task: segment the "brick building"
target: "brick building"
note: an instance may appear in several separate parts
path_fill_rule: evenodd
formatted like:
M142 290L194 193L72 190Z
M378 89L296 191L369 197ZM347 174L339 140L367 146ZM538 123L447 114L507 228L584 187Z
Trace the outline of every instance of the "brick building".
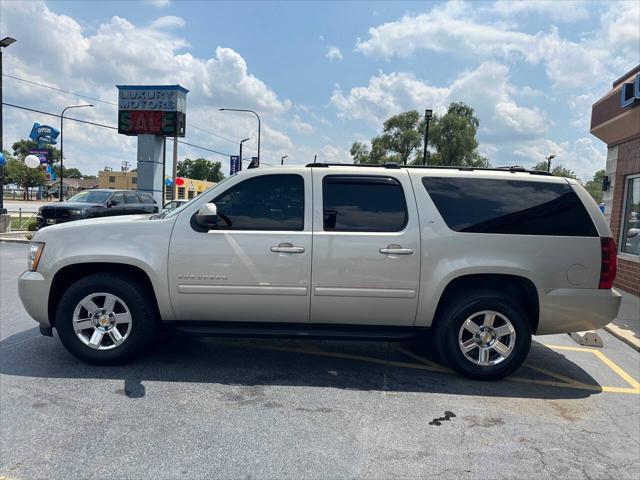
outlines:
M638 66L614 82L611 90L592 106L591 125L590 132L607 144L607 155L603 188L603 201L605 205L605 212L618 247L618 274L615 286L636 295L640 295L640 64Z

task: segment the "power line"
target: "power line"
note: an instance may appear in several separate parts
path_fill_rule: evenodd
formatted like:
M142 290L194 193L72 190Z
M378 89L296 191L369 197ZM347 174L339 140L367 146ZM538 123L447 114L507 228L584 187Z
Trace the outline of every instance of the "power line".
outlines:
M29 111L59 118L61 117L61 115L36 109L3 102L2 105L10 107ZM118 130L118 127L98 123L65 116L65 120L68 120L108 129L114 130ZM219 151L198 145L179 140L178 143L214 153L229 158L230 154ZM166 137L170 140L174 140L173 137Z
M2 76L41 87L87 99L112 106L118 107L118 104L93 97L62 89L45 84L26 79L9 74L3 73ZM234 144L237 144L237 141L215 133L187 122L187 126L194 128L203 132ZM249 150L257 151L257 149L250 147L245 147Z

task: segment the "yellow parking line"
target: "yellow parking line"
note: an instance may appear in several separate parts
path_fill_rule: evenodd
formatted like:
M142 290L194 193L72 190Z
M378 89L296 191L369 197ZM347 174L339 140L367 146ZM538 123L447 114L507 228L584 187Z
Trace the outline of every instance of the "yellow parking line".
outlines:
M453 372L452 370L438 364L429 360L410 351L400 346L395 345L394 348L398 351L422 363L431 367L437 371L449 372Z
M557 345L548 345L542 344L547 347L555 350L559 350L583 352L587 352L593 354L627 383L631 386L631 388L602 386L602 391L620 393L629 393L640 394L640 383L609 358L605 354L598 350L590 348L573 347Z
M601 386L597 385L591 385L581 382L577 380L546 369L527 364L524 364L523 366L535 371L537 371L551 377L555 378L564 382L567 384L584 386L591 387L596 387L599 391Z
M593 353L633 388L593 385L587 384L563 375L538 367L525 364L524 366L561 381L531 379L520 377L508 377L504 381L510 381L563 388L569 388L599 392L634 394L640 394L640 385L628 374L601 352L595 349L552 345L544 345L553 349ZM241 346L265 350L296 353L360 361L382 365L388 365L397 367L438 372L453 372L451 370L413 353L401 347L395 346L395 349L421 362L417 363L394 361L362 355L324 351L313 345L306 345L302 347L285 347L262 345L245 342L235 342L217 341L212 343L230 346Z

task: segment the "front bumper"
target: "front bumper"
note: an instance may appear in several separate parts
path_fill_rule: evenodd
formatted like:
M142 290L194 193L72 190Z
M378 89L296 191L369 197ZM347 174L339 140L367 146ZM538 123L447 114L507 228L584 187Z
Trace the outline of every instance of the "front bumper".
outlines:
M540 319L536 334L551 334L583 331L601 328L607 325L617 316L622 296L614 289L566 289L554 289L540 294Z
M35 272L25 271L19 276L18 283L18 290L19 296L27 312L32 318L45 327L51 327L48 312L48 299L50 283L40 272Z
M45 218L39 215L36 218L37 229L38 230L47 226L58 224L80 219L81 218Z

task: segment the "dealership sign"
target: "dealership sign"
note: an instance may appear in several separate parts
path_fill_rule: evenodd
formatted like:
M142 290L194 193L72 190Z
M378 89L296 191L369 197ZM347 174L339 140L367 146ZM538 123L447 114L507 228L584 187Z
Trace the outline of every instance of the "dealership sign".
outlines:
M640 74L638 74L633 82L627 83L623 83L621 87L621 107L624 108L635 104L640 103Z
M29 149L28 152L29 155L35 155L39 160L41 165L45 165L49 164L48 157L48 150L40 149Z
M118 132L127 135L151 134L161 136L185 136L186 114L186 95L189 91L179 85L161 86L134 86L118 85Z
M45 125L41 125L36 122L33 126L29 135L29 138L38 143L39 147L45 144L50 144L52 145L57 143L57 140L56 140L60 133L58 130L50 126Z

